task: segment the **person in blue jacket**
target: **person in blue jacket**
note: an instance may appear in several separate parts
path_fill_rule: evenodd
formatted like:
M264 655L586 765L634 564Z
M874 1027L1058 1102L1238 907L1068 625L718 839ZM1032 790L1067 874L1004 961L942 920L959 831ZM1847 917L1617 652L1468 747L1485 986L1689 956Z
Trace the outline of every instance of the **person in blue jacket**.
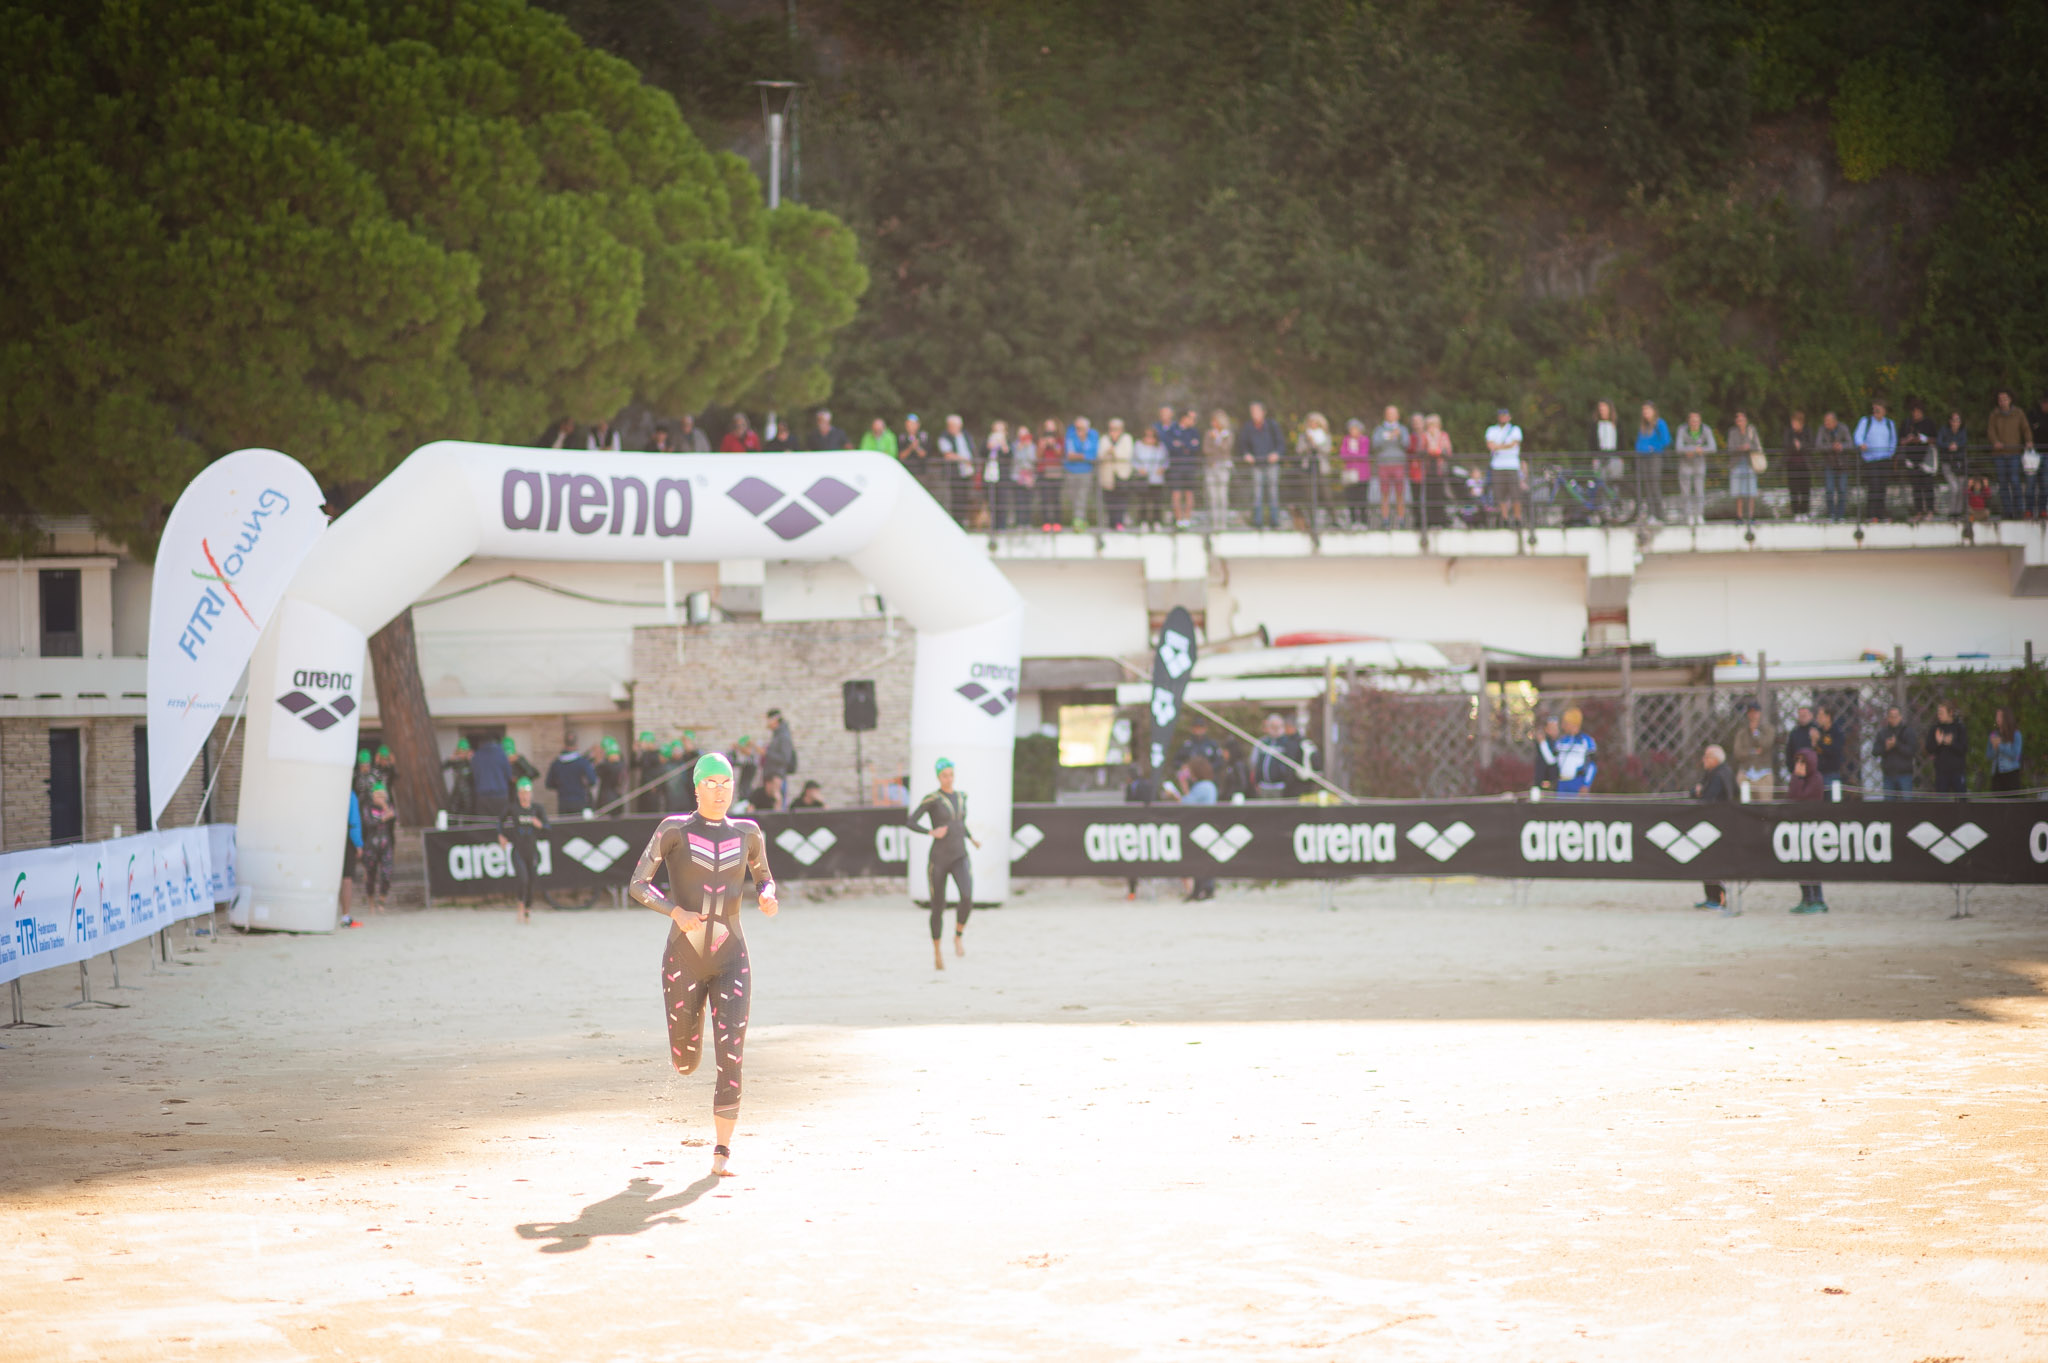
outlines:
M1672 437L1667 423L1662 419L1653 403L1645 402L1641 409L1641 420L1634 445L1637 465L1639 514L1651 520L1661 521L1663 514L1661 495L1665 454L1672 448Z
M341 926L353 926L355 922L352 915L352 894L355 871L363 843L363 834L360 803L352 788L349 797L347 820L347 839L345 843L340 890Z
M1557 791L1560 796L1581 796L1588 793L1597 773L1597 745L1591 736L1582 731L1583 715L1577 707L1566 709L1561 718L1562 733L1551 742L1557 768Z
M591 804L591 797L597 783L597 773L588 756L579 749L575 733L567 733L565 737L563 750L551 764L545 779L546 786L557 792L560 817L580 816Z

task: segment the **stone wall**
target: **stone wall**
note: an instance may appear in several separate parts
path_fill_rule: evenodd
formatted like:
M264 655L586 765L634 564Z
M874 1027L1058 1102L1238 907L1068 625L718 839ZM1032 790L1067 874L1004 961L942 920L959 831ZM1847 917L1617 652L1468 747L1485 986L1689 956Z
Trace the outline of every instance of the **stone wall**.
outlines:
M137 831L134 716L64 718L23 717L0 720L0 822L0 850L45 846L49 839L49 731L55 727L81 730L85 840L97 840ZM238 801L243 731L237 726L214 790L213 809L217 821L233 822ZM197 758L161 817L165 827L196 823L204 787L204 766ZM220 766L230 720L218 721L207 745L214 767Z
M875 779L904 773L909 751L909 723L915 632L897 621L893 639L881 619L801 622L722 622L699 626L640 626L633 631L634 734L651 729L663 744L692 728L706 750L728 751L742 734L766 742L765 710L779 707L793 727L799 762L796 789L806 780L819 780L828 804L871 803ZM844 729L841 682L852 678L876 682L878 729L861 736L868 790L855 797L854 735Z

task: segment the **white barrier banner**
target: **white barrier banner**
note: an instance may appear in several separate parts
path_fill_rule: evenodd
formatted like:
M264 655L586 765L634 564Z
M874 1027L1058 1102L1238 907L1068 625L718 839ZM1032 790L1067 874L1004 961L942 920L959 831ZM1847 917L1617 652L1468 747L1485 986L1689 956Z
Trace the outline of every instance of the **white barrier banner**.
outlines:
M0 927L0 983L43 969L88 959L149 936L178 921L210 912L218 889L233 894L235 830L231 824L161 830L112 840L0 855L0 885L9 893L12 911Z
M294 459L275 451L257 449L234 452L207 466L183 491L169 516L157 551L152 588L147 676L151 818L154 824L181 783L254 651L259 636L301 563L324 531L323 493L314 477Z
M0 860L0 872L10 897L11 911L8 916L13 960L0 966L14 976L75 961L80 958L73 930L77 848L61 847L14 854Z
M236 826L232 824L214 824L205 826L209 847L209 881L211 897L215 903L226 902L232 899L238 887L236 854L237 850Z

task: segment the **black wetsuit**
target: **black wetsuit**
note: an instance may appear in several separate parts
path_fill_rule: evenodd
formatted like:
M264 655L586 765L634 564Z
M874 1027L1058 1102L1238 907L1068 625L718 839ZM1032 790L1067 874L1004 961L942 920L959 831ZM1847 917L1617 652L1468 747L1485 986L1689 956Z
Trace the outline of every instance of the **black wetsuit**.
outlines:
M692 1074L701 1059L702 1026L707 1002L717 1034L714 1115L728 1118L737 1114L741 1087L741 1067L750 1000L749 963L739 917L744 879L749 873L764 890L772 887L761 828L751 820L730 818L712 823L695 813L664 818L633 873L629 892L636 901L667 916L675 907L710 916L704 927L690 934L672 925L663 959L662 978L673 1064L678 1073ZM652 884L657 869L665 864L670 884L666 895Z
M533 900L538 867L537 838L548 828L548 819L543 808L537 802L523 808L514 802L498 817L499 835L509 840L516 868L517 895L521 906L530 908Z
M928 860L931 938L935 942L941 939L944 916L946 881L951 878L956 891L955 918L956 932L963 929L971 911L973 899L972 871L966 822L967 794L957 790L951 793L932 791L910 814L906 823L913 829L924 833L943 825L944 836L934 837Z

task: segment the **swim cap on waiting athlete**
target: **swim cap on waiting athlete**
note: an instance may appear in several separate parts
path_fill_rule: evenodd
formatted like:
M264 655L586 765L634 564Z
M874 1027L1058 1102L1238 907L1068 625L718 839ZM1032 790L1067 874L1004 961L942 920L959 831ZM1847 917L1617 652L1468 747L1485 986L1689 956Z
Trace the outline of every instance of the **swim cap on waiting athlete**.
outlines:
M471 746L469 742L466 738L458 738L455 743L454 747L454 751L459 752L467 752L471 751Z
M388 757L393 755L391 748L385 744L380 744L377 750L377 757Z
M358 750L357 759L358 763L368 763L371 759L371 753L369 749L364 748Z
M653 731L641 731L636 741L645 743L652 744L656 741Z
M371 787L371 794L383 793L387 793L387 788L385 784L381 783L374 783Z
M502 736L500 745L504 752L511 754L516 752L516 743L511 735Z
M610 736L605 736L602 740L602 749L608 754L618 754L620 746L617 740Z
M694 771L694 782L701 784L706 780L718 777L733 778L733 769L730 763L723 755L716 753L707 753L698 759Z
M515 787L519 790L530 791L533 789L531 779L521 777L517 782Z
M949 758L941 757L935 763L935 773L941 773L945 771L954 769L954 764Z
M662 756L673 758L681 755L681 744L673 741L659 749Z

